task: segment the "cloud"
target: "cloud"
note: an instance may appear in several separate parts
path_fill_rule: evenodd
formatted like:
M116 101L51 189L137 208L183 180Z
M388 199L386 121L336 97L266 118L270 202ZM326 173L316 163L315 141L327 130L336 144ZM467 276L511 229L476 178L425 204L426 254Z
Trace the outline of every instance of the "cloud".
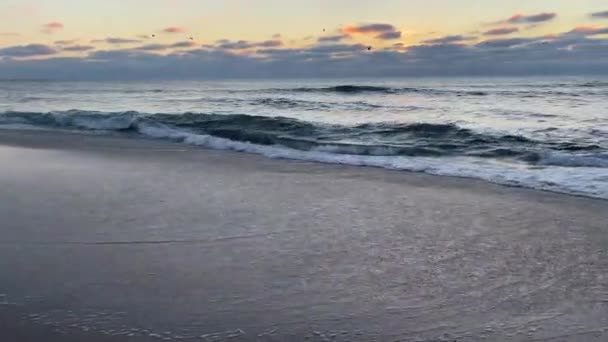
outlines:
M576 36L590 36L604 34L608 34L608 27L601 28L593 26L579 26L566 33L565 35Z
M376 39L387 40L392 40L401 38L402 34L400 31L394 31L390 32L385 32L380 34L375 37Z
M216 48L227 50L241 50L253 48L266 48L282 46L283 42L280 40L268 40L260 42L252 42L244 40L234 41L223 39L220 40L216 41Z
M168 33L174 34L177 33L184 33L186 30L184 28L178 27L172 26L174 27L168 27L162 30L163 32Z
M96 48L94 46L80 45L73 45L71 46L63 47L62 49L63 51L76 52L83 52L93 50Z
M172 48L191 48L197 45L195 42L191 41L184 41L182 42L178 42L173 44L168 47Z
M317 61L330 61L339 58L342 60L355 57L363 53L367 52L367 46L360 44L332 44L328 45L324 44L305 48L278 48L260 49L256 50L256 54L264 55L271 59L272 61L284 63L288 61L291 63L297 63L302 62L311 63Z
M168 45L164 44L147 44L149 45L144 45L136 48L136 49L146 51L159 51L168 49Z
M354 25L348 26L343 29L343 32L347 34L380 34L388 32L393 32L397 30L393 25L380 23L376 23L374 24Z
M514 33L519 31L520 30L516 27L505 27L501 28L498 28L489 30L485 32L483 32L483 35L489 36L494 35L506 35Z
M51 34L61 30L64 28L64 24L60 22L50 22L44 25L43 24L42 32L49 34Z
M592 13L591 12L590 17L596 19L604 19L608 18L608 11L600 11L602 12L598 12Z
M590 34L596 31L598 28L591 26L580 26L576 27L567 33L583 34L588 35L586 34Z
M488 24L493 25L516 24L538 24L550 21L557 17L557 13L547 12L542 12L544 13L532 14L533 15L516 14L506 19L494 22Z
M275 47L282 46L283 44L283 42L279 40L266 40L268 41L259 42L254 45L257 47Z
M233 50L246 49L254 47L254 43L252 43L248 41L243 40L235 41L236 42L222 40L217 47L217 48L229 50Z
M536 28L540 26L539 24L531 24L527 25L523 28L526 30L531 30Z
M539 40L536 38L510 38L508 39L496 39L483 41L477 44L476 47L489 48L509 48L526 44L537 41Z
M369 54L365 45L330 42L297 48L287 48L274 41L242 41L221 40L205 47L182 47L177 50L171 47L184 42L158 46L146 50L141 47L90 51L77 58L53 56L54 48L44 46L36 48L18 47L0 50L0 78L77 79L188 79L293 77L298 78L316 78L404 76L478 76L577 75L608 75L608 38L602 35L608 29L600 27L579 27L572 30L547 36L509 38L489 37L485 41L477 42L475 37L463 36L449 36L432 39L413 46L396 43ZM49 53L48 58L27 59L23 57L42 56Z
M271 38L275 39L279 39L281 38L281 34L278 33L271 36L273 37Z
M549 21L554 19L558 15L555 13L546 12L532 15L527 15L517 14L508 19L507 22L516 24L519 23L537 23Z
M472 54L472 48L459 44L442 44L440 45L421 45L411 46L407 48L407 56L411 58L415 58L429 62L434 61L438 61L449 60L455 58L464 58Z
M254 51L259 54L280 55L303 53L307 50L306 49L292 48L264 48Z
M303 63L308 65L316 63L326 63L335 67L339 67L338 61L345 61L368 54L366 46L361 44L322 44L304 48L276 48L260 49L256 50L257 56L263 56L263 60L265 64L270 63L275 63L287 67L289 63L294 67L298 64ZM324 68L325 66L319 66Z
M433 39L425 40L421 43L428 44L442 44L459 43L469 41L476 39L477 38L473 36L457 35L448 35L450 36L446 36L438 38Z
M338 42L342 40L346 40L351 38L351 36L347 34L341 34L337 35L327 36L320 37L316 40L321 43L326 42Z
M105 43L114 45L125 44L132 44L139 43L143 42L141 40L124 38L110 37L109 38L98 40L92 40L91 43Z
M14 57L18 58L25 57L46 56L53 55L58 53L58 51L52 47L46 45L40 44L28 44L30 45L14 46L0 49L0 56L5 57Z
M105 50L93 51L88 55L87 60L100 61L109 61L122 59L123 60L133 60L137 59L140 61L144 61L148 58L160 57L161 56L137 49L121 49L119 50Z
M51 22L46 24L43 26L49 29L63 29L64 27L64 25L62 23L58 22Z
M320 45L309 48L303 51L315 53L321 53L330 54L334 53L353 52L363 51L367 49L366 45L358 44L334 44L332 45Z
M0 32L0 36L7 37L13 37L21 35L19 33L11 32Z
M347 35L361 34L368 35L375 35L375 39L386 40L390 40L397 39L401 38L402 33L396 29L394 25L382 23L374 23L372 24L351 25L343 28L342 32Z
M170 49L175 49L192 48L196 46L197 45L195 42L191 41L182 41L184 42L179 42L171 44L149 44L137 47L132 50L134 51L138 50L141 51L162 51Z
M54 42L55 45L70 45L75 44L78 40L76 39L72 39L74 40L59 40Z

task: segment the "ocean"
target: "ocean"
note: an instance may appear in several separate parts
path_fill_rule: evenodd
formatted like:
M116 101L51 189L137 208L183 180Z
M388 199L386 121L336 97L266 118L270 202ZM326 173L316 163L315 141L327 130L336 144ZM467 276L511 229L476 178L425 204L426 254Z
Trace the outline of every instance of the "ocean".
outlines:
M445 78L312 80L179 81L93 82L0 81L0 128L64 130L100 134L134 135L170 140L212 148L259 154L270 157L385 168L480 179L496 183L608 199L608 79L571 78Z

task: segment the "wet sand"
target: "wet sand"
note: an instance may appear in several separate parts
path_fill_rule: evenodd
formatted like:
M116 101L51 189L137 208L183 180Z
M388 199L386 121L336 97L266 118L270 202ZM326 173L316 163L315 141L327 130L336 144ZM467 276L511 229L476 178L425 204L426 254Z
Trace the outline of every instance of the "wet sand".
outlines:
M46 132L0 131L0 341L374 341L606 341L608 333L608 201L597 200L490 184L479 181L388 170L269 159L254 155L209 150L161 141Z

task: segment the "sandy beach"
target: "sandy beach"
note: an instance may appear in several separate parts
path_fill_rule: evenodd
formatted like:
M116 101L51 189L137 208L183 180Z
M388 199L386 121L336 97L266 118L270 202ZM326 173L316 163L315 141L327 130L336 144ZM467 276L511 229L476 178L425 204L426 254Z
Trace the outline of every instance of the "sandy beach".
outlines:
M211 150L169 142L145 139L38 131L0 130L0 341L292 341L604 341L608 339L608 201L496 185L475 180L379 169L271 159L243 153Z

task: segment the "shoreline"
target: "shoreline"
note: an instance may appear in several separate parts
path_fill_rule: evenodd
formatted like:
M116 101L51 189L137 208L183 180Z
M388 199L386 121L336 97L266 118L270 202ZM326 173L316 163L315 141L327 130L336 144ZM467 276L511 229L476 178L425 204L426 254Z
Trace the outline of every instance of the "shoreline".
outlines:
M608 336L608 288L604 276L608 271L607 201L603 200L489 183L481 180L364 167L268 158L253 154L209 149L160 140L38 131L0 130L0 231L0 296L15 305L0 305L0 340L65 342L83 340L105 342L178 340L295 341L443 340L456 341L600 341ZM56 327L65 332L49 336Z
M240 155L246 155L252 158L261 158L265 160L271 160L288 163L318 164L337 167L375 169L392 172L423 175L433 177L458 179L503 187L520 189L574 197L608 202L608 198L598 197L587 194L548 189L541 189L515 184L505 184L474 177L451 175L435 174L422 171L418 171L386 168L372 165L355 165L309 160L295 159L280 157L274 158L247 151L237 151L230 149L218 149L175 141L168 139L150 137L138 133L128 134L111 133L107 135L103 134L91 134L84 132L41 129L0 129L0 144L10 145L29 148L42 149L76 150L81 147L62 143L61 137L78 137L90 143L96 143L103 142L105 137L109 141L119 141L123 139L131 142L140 148L153 148L160 150L173 149L177 151L193 150ZM86 147L86 151L99 151L113 149L106 144L103 148L90 146ZM57 142L55 138L60 138Z

